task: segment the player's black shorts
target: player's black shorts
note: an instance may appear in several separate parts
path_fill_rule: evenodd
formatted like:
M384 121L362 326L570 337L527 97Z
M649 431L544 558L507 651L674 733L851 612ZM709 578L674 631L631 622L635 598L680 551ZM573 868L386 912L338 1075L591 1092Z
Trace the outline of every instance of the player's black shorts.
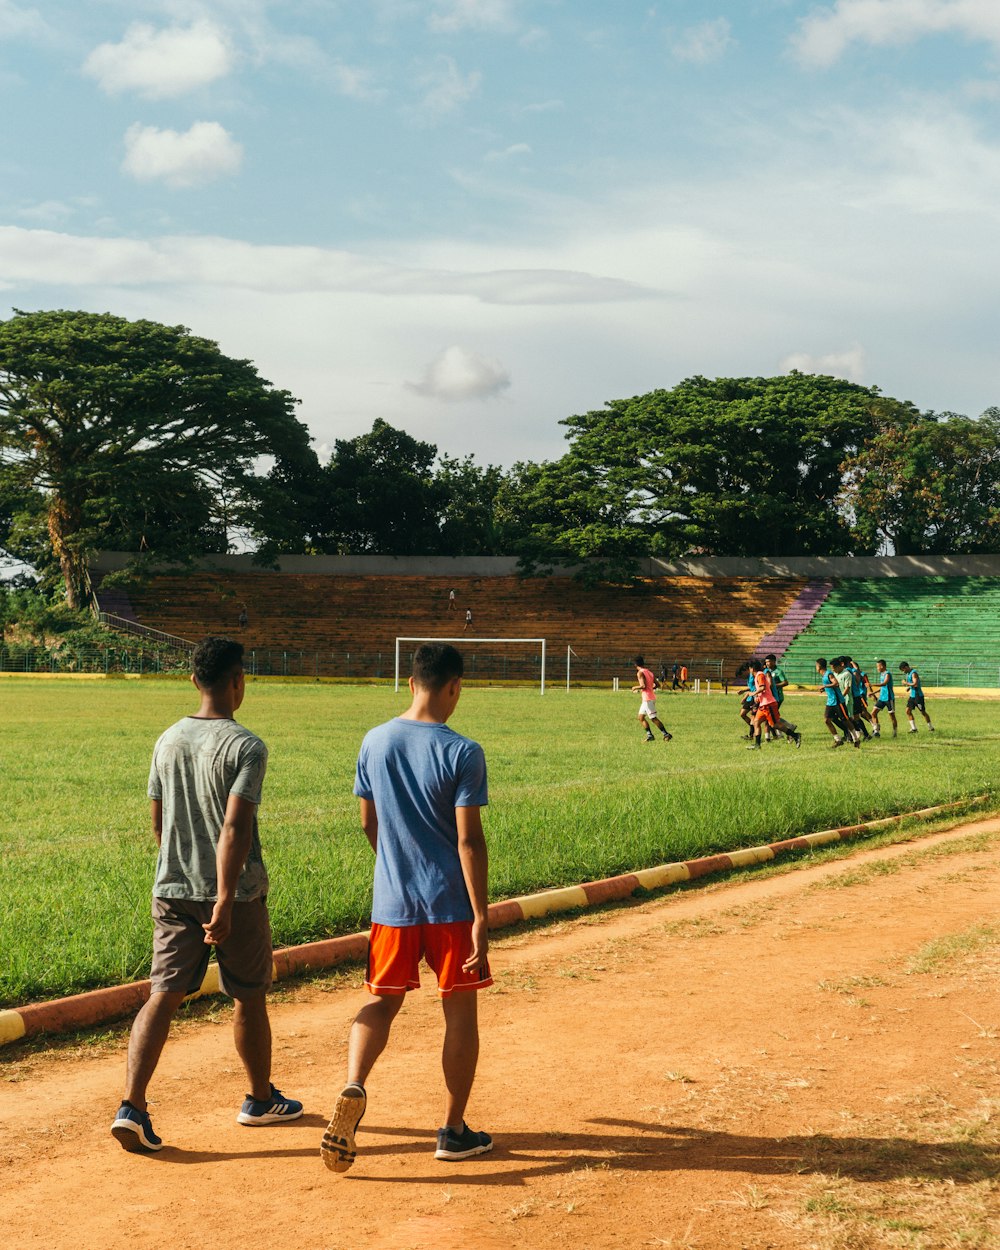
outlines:
M916 708L925 713L925 705L923 693L919 694L912 693L908 696L907 705L908 709Z
M878 713L884 712L895 713L895 701L893 696L886 700L877 700L874 706L873 710Z

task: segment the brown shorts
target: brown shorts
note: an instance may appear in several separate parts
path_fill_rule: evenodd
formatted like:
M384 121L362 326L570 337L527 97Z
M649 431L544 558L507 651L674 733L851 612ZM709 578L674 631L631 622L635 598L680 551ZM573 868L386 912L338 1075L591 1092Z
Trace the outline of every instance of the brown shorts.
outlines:
M153 992L195 993L201 986L213 947L205 943L203 925L210 921L214 907L213 902L153 897L152 904L154 926L151 980ZM266 899L261 898L248 902L236 902L233 908L231 933L225 942L214 948L218 959L220 985L224 993L237 1000L251 998L267 991L272 984L273 956L270 925Z

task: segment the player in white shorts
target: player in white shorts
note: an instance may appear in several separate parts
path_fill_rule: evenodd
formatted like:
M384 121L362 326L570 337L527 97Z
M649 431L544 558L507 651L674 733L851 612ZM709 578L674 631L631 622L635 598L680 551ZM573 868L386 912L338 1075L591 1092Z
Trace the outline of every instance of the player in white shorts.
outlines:
M652 671L644 666L644 656L636 655L633 661L636 667L636 685L631 688L633 693L640 693L642 700L638 715L639 720L646 730L646 742L655 741L652 729L653 724L659 729L665 742L670 741L672 737L657 716L655 695L657 683Z

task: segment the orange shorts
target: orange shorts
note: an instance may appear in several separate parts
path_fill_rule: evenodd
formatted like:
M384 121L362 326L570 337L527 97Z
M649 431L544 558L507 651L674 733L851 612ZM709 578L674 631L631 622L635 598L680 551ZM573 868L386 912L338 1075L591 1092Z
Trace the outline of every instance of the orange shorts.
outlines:
M476 990L493 984L488 962L469 972L463 971L462 964L467 959L472 947L472 922L466 921L397 927L373 923L370 933L365 987L372 993L381 996L403 995L409 990L420 989L419 963L422 956L437 977L439 991L443 998L456 990Z
M778 709L777 703L759 706L754 717L754 724L767 724L773 727L777 725L778 717L777 713Z

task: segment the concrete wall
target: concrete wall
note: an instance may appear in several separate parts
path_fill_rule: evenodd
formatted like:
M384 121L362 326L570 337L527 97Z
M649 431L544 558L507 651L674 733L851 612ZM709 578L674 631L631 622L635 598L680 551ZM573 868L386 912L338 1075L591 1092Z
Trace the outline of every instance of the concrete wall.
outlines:
M651 559L640 561L639 572L644 576L826 578L857 578L955 576L1000 576L1000 555L971 556L857 557L783 557L762 558L708 557L669 561ZM294 574L361 576L499 577L517 574L517 559L512 557L301 556L282 556L278 562L279 572ZM250 555L214 555L193 562L198 569L215 569L221 572L264 573L276 571L254 564ZM100 552L90 564L95 573L106 573L120 568L135 557L130 553ZM552 576L572 577L573 568L554 569Z

